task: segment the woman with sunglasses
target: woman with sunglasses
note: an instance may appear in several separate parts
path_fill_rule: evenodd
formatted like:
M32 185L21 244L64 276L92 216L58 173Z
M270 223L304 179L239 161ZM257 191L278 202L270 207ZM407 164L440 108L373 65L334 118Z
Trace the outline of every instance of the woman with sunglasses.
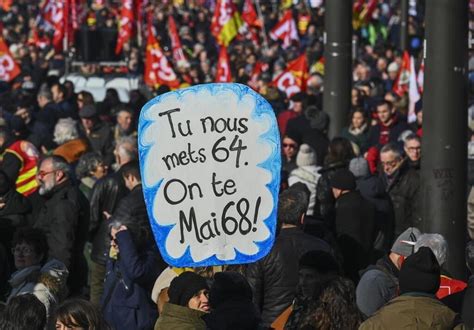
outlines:
M33 293L45 306L48 317L53 308L66 293L66 283L68 271L63 263L54 259L47 261L48 246L46 236L41 230L34 228L21 228L14 235L11 253L13 254L15 267L17 271L13 273L9 281L11 289L10 293L7 299L7 304L13 297L27 293Z
M292 171L297 168L296 161L296 157L299 149L299 145L297 137L289 136L288 134L283 137L281 145L282 147L282 170L287 172L288 174Z

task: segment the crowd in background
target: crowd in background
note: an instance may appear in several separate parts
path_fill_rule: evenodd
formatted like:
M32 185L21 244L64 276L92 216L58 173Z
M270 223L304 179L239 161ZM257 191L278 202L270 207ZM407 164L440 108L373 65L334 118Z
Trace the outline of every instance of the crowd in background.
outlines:
M237 38L228 46L233 81L249 85L268 100L275 112L281 136L282 175L276 240L269 254L253 264L190 268L173 268L163 261L151 231L142 190L137 145L137 123L140 111L150 96L170 91L165 85L131 91L129 103L122 103L115 89L108 89L104 100L97 100L87 91L78 92L71 81L59 79L65 69L65 54L54 52L50 32L37 30L38 2L22 0L1 11L2 35L21 68L21 74L9 83L0 81L0 299L5 302L0 309L0 329L86 328L93 329L302 329L449 328L474 327L474 277L453 278L444 267L448 258L465 258L469 271L474 269L474 191L469 194L465 256L447 256L448 241L438 233L421 233L420 180L421 141L423 129L423 102L416 102L414 121L408 122L409 98L393 91L403 61L398 45L400 37L400 0L380 0L365 23L354 29L354 57L350 115L345 128L333 140L327 137L329 117L322 107L324 83L324 3L316 1L259 1L264 27ZM175 71L182 87L215 81L218 47L210 31L213 1L148 2L161 47ZM271 82L302 52L310 64L307 88L289 97ZM115 28L119 3L103 5L94 1L84 15L84 29ZM282 6L290 7L298 24L299 41L284 48L280 41L265 37L283 14ZM424 1L411 1L409 25L410 52L421 66L424 13ZM128 61L119 73L143 75L145 46L135 39L124 46L122 57ZM175 18L188 63L174 63L166 22L170 14ZM118 70L88 64L81 69L83 74L107 75ZM474 106L468 110L470 128L466 127L471 142L474 125ZM474 159L473 144L469 142L468 156ZM470 69L474 70L474 57L470 56ZM240 9L244 2L234 1ZM474 178L469 176L469 190Z

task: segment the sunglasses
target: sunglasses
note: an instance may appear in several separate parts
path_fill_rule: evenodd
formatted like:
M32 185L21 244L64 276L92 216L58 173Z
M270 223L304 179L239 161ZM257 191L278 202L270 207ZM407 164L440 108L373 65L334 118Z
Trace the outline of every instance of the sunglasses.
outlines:
M296 149L297 147L298 146L294 144L290 144L284 143L281 145L285 148L289 148Z

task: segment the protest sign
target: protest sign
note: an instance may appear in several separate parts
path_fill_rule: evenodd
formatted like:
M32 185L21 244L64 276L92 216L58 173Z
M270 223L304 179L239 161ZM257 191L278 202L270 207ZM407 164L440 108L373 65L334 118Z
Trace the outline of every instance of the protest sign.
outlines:
M148 102L142 109L139 124L139 151L144 195L152 228L161 253L167 263L177 267L248 263L258 260L267 254L272 246L275 237L277 203L280 180L280 138L274 113L268 102L246 85L221 83L200 85L163 94Z

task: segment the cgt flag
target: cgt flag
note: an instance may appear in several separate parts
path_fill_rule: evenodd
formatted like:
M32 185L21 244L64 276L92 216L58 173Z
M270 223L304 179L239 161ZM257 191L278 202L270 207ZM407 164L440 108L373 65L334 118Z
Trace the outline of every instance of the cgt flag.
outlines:
M0 38L0 80L3 81L10 82L17 76L21 73L20 67L18 65L14 60L9 51L8 47L2 38Z
M133 0L122 0L122 4L121 17L119 25L119 29L118 38L115 51L117 55L121 52L124 44L129 41L132 35L134 18L133 11Z
M66 32L67 20L66 10L65 5L67 4L67 0L60 1L52 0L46 0L43 5L41 9L41 15L46 24L48 29L54 31L53 39L53 43L54 49L58 52L63 51L63 39Z
M397 77L394 82L393 87L393 92L397 94L397 95L401 97L409 91L410 69L410 57L407 51L404 51L402 61L401 67Z
M217 66L217 70L215 82L222 83L231 82L232 78L230 69L230 65L227 51L226 47L221 46L220 49L219 57Z
M216 39L219 45L224 46L228 46L233 39L239 34L239 30L243 23L242 19L236 7L231 0L218 0L215 9L214 14L212 18L211 29L213 35Z
M172 46L173 54L173 58L176 64L180 65L181 64L187 64L188 62L184 54L180 38L178 33L177 30L175 21L172 15L170 15L168 19L169 34L170 36Z
M151 87L157 87L160 85L166 85L172 88L178 88L180 84L174 71L170 65L166 57L163 53L154 35L152 26L149 20L148 27L148 35L146 51L146 58L144 80L147 85Z
M308 77L308 65L306 56L307 55L303 54L297 58L289 63L286 70L281 74L273 80L272 84L282 91L285 92L288 98L294 94L306 90L306 85Z
M282 43L283 48L287 48L291 45L292 41L298 41L299 43L299 38L297 28L291 10L287 10L281 19L276 25L270 32L270 37L274 40L283 40L283 45Z

